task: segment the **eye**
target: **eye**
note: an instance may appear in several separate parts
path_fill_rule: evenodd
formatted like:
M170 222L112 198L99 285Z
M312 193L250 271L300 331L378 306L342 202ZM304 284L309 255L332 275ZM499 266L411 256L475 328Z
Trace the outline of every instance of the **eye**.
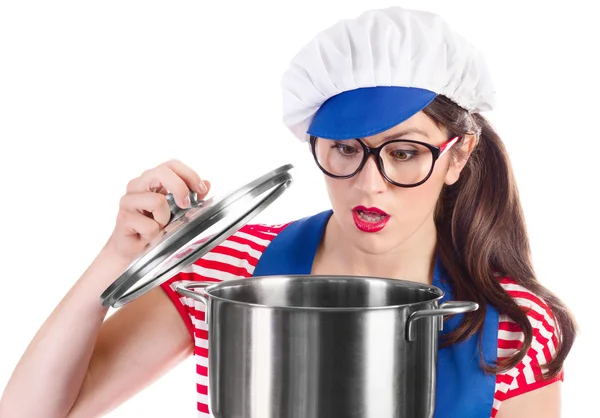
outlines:
M418 152L414 150L404 150L398 149L400 150L395 150L391 152L390 151L390 156L395 160L404 162L409 160L416 156Z
M349 145L341 143L336 143L332 145L333 150L334 149L342 155L345 156L352 156L358 153L359 151L356 147Z

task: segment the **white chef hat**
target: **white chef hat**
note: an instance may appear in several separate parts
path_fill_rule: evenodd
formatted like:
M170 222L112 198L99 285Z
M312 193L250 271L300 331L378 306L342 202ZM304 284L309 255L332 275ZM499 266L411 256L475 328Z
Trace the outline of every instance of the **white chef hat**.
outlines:
M303 142L311 135L331 139L343 139L358 138L377 134L399 124L424 108L438 95L444 95L468 111L477 112L491 110L495 100L495 92L487 66L481 53L461 36L453 31L441 17L429 12L390 7L386 9L368 11L354 19L341 21L321 32L299 51L282 77L284 124Z

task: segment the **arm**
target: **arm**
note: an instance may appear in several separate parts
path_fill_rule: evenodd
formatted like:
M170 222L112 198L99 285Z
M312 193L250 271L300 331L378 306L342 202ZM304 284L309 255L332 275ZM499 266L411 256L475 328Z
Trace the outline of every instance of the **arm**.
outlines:
M496 418L561 418L561 382L558 381L541 388L507 400L502 403L502 407L500 408Z
M115 275L119 266L107 253L101 253L89 269L65 297L40 329L16 367L0 402L0 417L9 418L41 416L48 417L70 417L97 416L115 407L150 383L191 353L193 345L188 331L179 314L162 289L156 289L122 308L103 322L107 311L100 303L99 295ZM31 392L36 394L36 401L31 403Z
M200 198L206 195L207 187L200 191L200 177L181 163L174 161L148 171L129 183L126 195L122 198L114 232L98 256L46 320L29 345L16 367L0 400L0 418L40 417L55 418L93 416L106 413L160 376L192 351L192 339L177 311L162 289L156 289L122 308L105 321L107 309L100 304L100 295L163 228L170 218L170 210L164 195L166 190L172 190L180 207L188 206L184 201L190 189L198 192ZM32 403L32 392L36 399Z
M179 314L162 289L157 288L122 308L109 318L101 328L83 385L75 403L67 416L71 418L98 416L103 415L114 409L159 378L193 352L193 342L187 329Z

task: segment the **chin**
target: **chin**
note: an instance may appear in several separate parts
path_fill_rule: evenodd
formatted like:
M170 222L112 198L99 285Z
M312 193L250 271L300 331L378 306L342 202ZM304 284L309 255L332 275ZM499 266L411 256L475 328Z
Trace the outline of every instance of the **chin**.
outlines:
M373 255L385 254L396 248L402 243L404 239L398 230L398 226L394 221L392 217L385 227L377 232L365 232L360 230L355 223L351 215L343 224L343 228L347 237L352 241L354 246L365 253Z
M379 255L386 254L392 251L396 246L388 242L383 242L371 239L372 240L358 240L354 242L356 247L363 253L375 256Z

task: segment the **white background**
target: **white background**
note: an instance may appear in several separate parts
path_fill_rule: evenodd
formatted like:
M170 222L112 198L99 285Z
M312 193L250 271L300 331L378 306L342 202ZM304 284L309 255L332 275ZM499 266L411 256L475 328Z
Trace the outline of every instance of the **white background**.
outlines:
M599 231L597 203L598 181L598 102L600 69L596 43L600 36L592 1L547 2L418 1L336 0L203 2L199 1L48 1L6 0L0 4L0 169L2 184L1 220L0 388L4 388L12 370L39 326L92 260L112 230L119 200L129 179L170 158L180 158L213 183L213 194L220 194L287 162L295 164L295 185L256 220L268 222L287 221L329 208L322 179L307 150L282 126L279 80L290 59L314 34L342 18L353 17L366 9L399 5L438 12L485 53L498 91L498 108L489 115L508 147L522 196L539 280L563 298L576 314L582 331L568 360L564 390L564 417L587 416L597 395L597 319ZM109 417L154 416L195 417L195 371L192 358L114 412Z

